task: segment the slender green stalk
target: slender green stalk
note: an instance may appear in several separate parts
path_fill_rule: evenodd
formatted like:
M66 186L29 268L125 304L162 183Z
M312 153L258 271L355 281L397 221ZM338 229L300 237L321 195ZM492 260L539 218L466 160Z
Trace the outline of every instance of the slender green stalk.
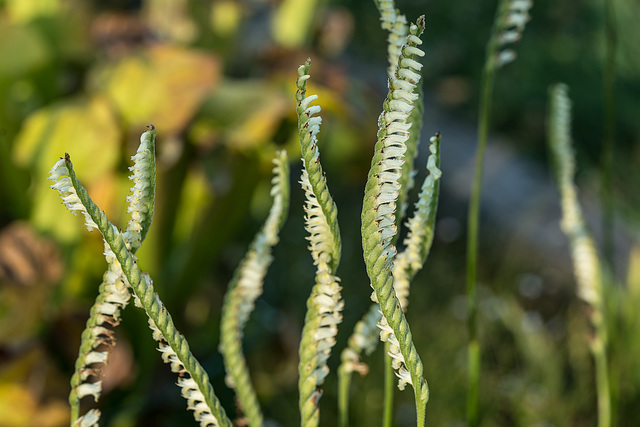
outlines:
M615 119L616 115L615 100L616 57L618 41L614 0L605 0L605 59L603 81L604 119L604 131L603 140L600 189L603 208L603 250L604 260L609 270L613 275L615 268L614 210L613 203L613 187L612 182L615 139Z
M470 199L467 229L467 272L466 279L467 313L468 351L469 388L467 403L467 422L469 426L476 426L478 422L478 398L480 359L479 344L477 334L477 262L480 202L483 172L484 157L487 141L491 102L491 96L494 78L494 72L485 68L481 82L482 92L480 102L479 124L478 131L478 143L475 161L475 168Z
M247 254L236 271L227 291L222 310L220 350L223 356L227 375L227 384L236 391L239 405L245 414L250 426L259 426L263 425L263 417L256 394L251 384L248 367L242 352L243 329L255 305L255 301L262 293L264 277L272 260L271 249L279 240L278 234L285 220L289 202L289 170L286 152L280 151L274 160L274 174L272 192L274 199L269 215L264 225L253 241Z
M347 427L349 424L349 393L351 381L351 373L346 371L342 364L338 370L338 376L339 380L338 385L338 399L339 427Z
M393 422L394 404L394 395L396 383L393 366L392 367L393 360L389 353L391 344L388 341L384 343L385 356L384 354L384 398L382 422L382 427L391 427Z
M560 192L563 215L561 226L570 242L576 280L578 297L589 305L588 315L594 330L593 334L590 338L590 347L595 363L598 409L598 427L607 427L611 426L611 393L610 389L607 357L608 347L608 335L605 309L606 305L601 265L593 239L586 226L577 196L577 190L573 181L575 173L575 162L571 139L570 125L571 117L571 107L566 85L558 84L550 88L550 103L548 123L548 140L552 156L557 185Z
M337 218L337 208L329 192L325 175L322 169L317 142L317 135L320 129L321 117L314 115L320 112L321 107L310 104L317 99L316 95L306 96L306 83L309 78L310 59L298 69L299 76L296 82L298 89L296 94L299 136L303 161L301 184L305 194L305 228L309 234L310 250L316 269L315 284L307 301L307 309L299 351L299 405L301 416L301 426L317 427L319 420L319 401L323 392L319 388L330 371L327 362L336 342L337 326L342 320L342 311L344 304L340 292L339 279L335 274L341 256L341 240Z
M603 240L602 247L604 264L609 274L604 276L611 279L606 285L611 291L615 278L616 263L615 236L615 216L614 203L613 172L616 132L616 112L615 87L617 63L616 58L617 54L618 40L615 0L605 0L605 60L603 74L604 119L600 191L603 212L602 225L602 232ZM616 408L618 399L620 374L618 364L612 363L610 386L611 390L611 408ZM612 320L616 325L620 325L620 316L616 307L614 307L615 319ZM616 411L612 410L611 424L616 425ZM612 351L612 358L615 359L618 351L616 347ZM611 342L617 342L616 337L612 337ZM611 333L616 333L616 326Z
M133 290L139 304L147 313L154 338L165 342L160 344L160 350L164 361L171 364L171 370L189 377L181 376L178 383L182 390L181 394L187 399L189 409L193 409L195 419L205 425L210 424L232 427L231 423L215 394L205 370L189 350L188 342L177 330L170 315L154 289L152 281L147 274L141 272L132 253L128 249L123 236L89 197L87 191L76 178L69 155L65 153L65 157L55 164L51 176L56 182L52 187L59 191L65 204L70 211L83 213L88 229L98 228L110 249L106 255L108 262L119 264L128 283Z
M341 353L341 363L338 370L339 388L339 394L338 398L340 427L346 427L349 425L348 421L349 417L348 413L349 403L349 391L352 373L357 372L361 375L366 375L368 372L368 367L365 363L361 362L361 355L363 352L367 355L373 353L379 341L379 336L377 324L381 318L380 308L378 304L372 304L367 312L360 321L357 322L353 333L349 338L347 346Z
M480 204L483 174L484 158L487 142L491 108L491 100L496 70L515 59L515 51L504 47L520 40L525 25L529 18L528 11L532 4L530 0L500 0L495 17L492 33L487 45L485 63L482 74L478 126L478 142L475 160L475 167L469 205L467 229L467 269L466 284L467 306L468 354L469 385L467 400L467 426L478 426L478 405L480 364L480 347L477 332L477 264Z
M390 342L390 352L394 360L393 364L400 378L399 386L402 390L408 382L413 386L416 402L417 422L418 426L423 426L425 422L426 406L429 394L427 382L423 377L423 366L412 339L411 331L395 293L391 271L396 253L392 240L396 234L395 217L396 204L399 188L399 182L409 127L407 123L415 96L413 91L420 78L420 64L413 59L414 54L421 56L425 54L415 46L421 44L419 37L424 30L424 15L410 29L410 34L403 48L395 78L390 80L390 92L384 104L384 110L379 119L378 138L367 181L363 205L361 230L366 268L387 326L380 337Z

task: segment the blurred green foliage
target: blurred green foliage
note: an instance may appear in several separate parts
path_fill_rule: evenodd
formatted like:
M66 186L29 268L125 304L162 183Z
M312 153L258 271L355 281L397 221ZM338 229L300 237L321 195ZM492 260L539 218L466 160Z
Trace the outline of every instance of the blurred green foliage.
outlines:
M386 49L375 6L370 1L162 0L0 0L0 426L59 426L67 424L66 399L81 332L105 266L100 236L85 231L81 221L68 215L45 179L52 164L67 151L72 154L78 175L94 199L115 223L122 227L129 161L143 127L152 122L158 130L158 187L155 222L139 256L142 269L150 273L177 324L208 371L227 410L234 413L233 397L224 385L221 357L217 351L220 308L227 281L268 211L271 159L276 148L285 147L291 159L300 157L295 128L294 84L297 66L310 56L315 61L311 92L319 94L325 122L320 137L324 167L339 210L345 248L340 271L347 306L336 349L341 349L355 323L368 307L370 291L361 256L359 230L360 205L385 87ZM481 250L481 339L484 344L481 403L482 425L594 425L596 405L584 307L575 298L568 254L560 256L488 222L483 230L485 245ZM538 0L518 52L520 58L499 75L495 95L493 129L514 140L513 150L544 166L544 122L547 86L560 80L571 86L580 183L593 195L602 137L603 4L596 1ZM616 0L620 39L616 93L617 126L614 197L625 242L619 256L626 268L615 276L621 284L611 289L613 359L618 425L632 425L640 416L640 347L640 260L637 231L639 226L640 90L640 5L634 0ZM313 273L304 235L301 191L292 191L291 211L261 298L245 335L247 358L266 416L284 425L297 425L297 347ZM460 310L464 279L464 237L459 233L440 239L436 229L436 242L425 270L417 277L408 314L432 392L426 415L430 425L462 425L466 389L464 315ZM479 77L495 4L457 0L438 2L397 1L410 20L426 12L425 93L438 110L455 117L461 128L475 122ZM104 374L103 426L169 426L193 423L168 369L161 364L142 314L129 308L117 330L118 344ZM376 426L382 410L382 354L372 356L370 375L354 380L352 424ZM443 191L441 219L463 222L465 201ZM321 423L329 427L336 420L335 376L326 381ZM406 392L397 395L397 426L414 423L412 395ZM440 125L427 116L425 134L432 134ZM454 143L443 134L443 147ZM291 181L299 180L296 166Z

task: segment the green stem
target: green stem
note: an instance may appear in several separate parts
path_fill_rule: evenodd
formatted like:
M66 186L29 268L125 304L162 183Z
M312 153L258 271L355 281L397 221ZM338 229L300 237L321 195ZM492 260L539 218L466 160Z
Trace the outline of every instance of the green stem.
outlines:
M467 405L467 421L468 425L478 425L478 403L479 383L480 365L479 344L477 339L468 343L468 366L469 376L468 380L469 386Z
M213 415L221 426L232 427L232 424L220 402L215 394L207 373L190 351L188 342L175 326L171 316L157 295L151 282L144 279L142 274L133 256L126 246L122 235L114 225L110 223L106 216L90 198L86 190L77 179L68 155L65 158L71 180L78 196L113 252L121 266L126 278L147 314L153 321L167 343L176 354L180 362L196 383L204 398L206 404Z
M339 422L339 427L347 427L349 424L349 394L352 372L348 371L344 365L341 365L338 371L338 400Z
M480 205L483 174L484 158L487 143L494 75L494 70L485 67L482 78L482 89L479 110L478 144L475 161L475 168L472 186L468 216L466 293L467 291L467 327L469 340L468 345L468 366L475 371L469 371L469 386L467 404L467 422L469 427L478 425L478 398L480 359L480 353L477 332L477 263Z
M605 60L603 80L604 122L601 173L601 199L603 207L603 250L604 260L610 272L614 275L615 260L614 218L612 177L615 139L615 96L614 92L615 86L617 42L617 36L615 16L614 0L605 0L605 32L606 36L605 51Z
M385 342L384 346L385 348L384 363L385 367L384 384L384 395L383 418L383 427L392 427L393 415L394 392L396 387L395 374L392 365L392 359L389 354L389 342Z
M598 410L598 427L611 427L611 394L609 380L606 341L606 326L604 321L600 321L595 324L596 334L595 342L592 346L592 351L595 362Z

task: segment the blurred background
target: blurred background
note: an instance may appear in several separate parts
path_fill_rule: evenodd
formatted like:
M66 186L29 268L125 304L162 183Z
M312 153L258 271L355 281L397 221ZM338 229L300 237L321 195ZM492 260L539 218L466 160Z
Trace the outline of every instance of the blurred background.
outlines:
M46 179L52 164L67 151L91 196L115 224L125 227L128 166L147 124L157 126L158 184L154 224L139 254L141 268L150 273L174 320L207 370L228 413L235 415L234 397L226 386L218 347L220 308L228 281L270 207L271 158L277 149L286 149L292 162L290 212L260 299L245 332L245 352L265 415L275 425L298 425L297 349L314 272L305 237L294 95L297 66L312 58L310 93L317 93L324 113L319 145L329 185L337 204L344 245L340 269L346 310L330 366L334 374L341 349L370 302L359 234L361 201L386 87L386 34L379 27L378 12L371 0L0 0L0 427L69 425L68 392L82 331L106 266L100 234L86 232L81 220L68 214ZM548 85L560 81L569 85L574 105L573 129L578 165L577 181L589 224L600 240L602 220L600 174L603 132L604 5L602 1L536 0L515 62L498 71L484 187L480 249L481 425L595 426L596 400L585 305L576 299L568 246L559 226L560 208L547 160L545 121ZM442 132L442 189L434 245L424 270L416 277L407 314L431 389L426 422L436 426L464 426L466 395L465 252L467 207L475 148L479 79L497 2L397 0L397 5L410 21L426 14L424 72L425 116L417 183L424 177L428 136ZM640 4L632 0L616 0L618 43L615 91L616 128L612 196L615 215L615 249L608 293L611 304L612 374L617 425L635 425L640 416L640 321L637 308L640 303L640 167ZM104 370L104 391L99 403L105 427L195 425L168 367L163 365L141 311L129 306L116 330L117 343ZM353 378L351 424L378 425L382 403L382 348L366 360L372 368L368 376ZM336 425L336 380L333 374L326 380L321 406L321 425ZM396 426L416 424L412 391L396 392Z

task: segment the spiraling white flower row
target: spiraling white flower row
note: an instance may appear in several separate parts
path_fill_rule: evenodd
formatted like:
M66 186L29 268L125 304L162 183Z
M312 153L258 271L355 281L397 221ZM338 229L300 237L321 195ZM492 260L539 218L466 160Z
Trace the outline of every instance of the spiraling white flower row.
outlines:
M113 331L103 325L115 325L119 323L121 310L127 305L130 297L126 281L123 277L121 268L105 241L105 254L107 258L108 268L103 277L99 302L92 307L92 317L89 321L95 325L88 329L88 333L83 333L83 340L88 340L88 344L83 342L76 367L76 373L72 380L73 391L78 401L87 396L92 396L97 403L102 390L102 379L99 366L106 364L108 357L108 351L97 351L97 348L104 346L111 347L114 341ZM98 228L79 198L71 180L65 159L60 159L51 169L49 179L55 182L50 187L58 191L63 202L69 211L75 215L79 212L84 215L86 228L90 231ZM74 424L85 427L97 425L101 412L97 410L91 410L79 417Z
M151 330L153 339L159 342L158 350L161 354L162 360L169 365L172 372L180 375L177 385L181 388L181 394L187 401L187 406L189 410L193 410L195 420L200 423L200 427L214 427L219 425L218 421L211 412L208 406L205 402L205 397L195 381L190 375L176 353L165 340L162 333L158 328L153 320L149 316L148 323ZM144 287L148 288L152 286L152 281L150 277L147 273L143 273L141 279L144 283ZM137 296L134 295L134 303L137 307L144 308ZM156 305L163 306L156 293Z
M72 380L75 396L79 400L91 394L97 403L102 390L102 379L98 365L106 365L108 358L108 351L95 351L103 345L114 346L113 330L104 326L114 326L119 323L121 310L127 305L131 295L128 284L120 265L108 244L104 242L106 260L108 264L100 289L100 293L92 309L86 332L84 332L76 369L77 373ZM134 173L130 178L134 183L131 189L132 194L126 198L130 203L128 210L132 218L129 222L129 226L124 236L125 241L130 249L137 249L141 243L142 223L150 213L146 203L153 197L152 182L155 172L153 164L153 134L149 131L142 134L138 151L132 158L134 166L130 168ZM97 227L82 204L71 181L65 159L61 159L52 167L50 179L56 182L51 187L59 191L64 204L72 213L81 212L85 217L86 224L89 231ZM96 410L91 410L77 419L75 424L83 426L97 425L101 413ZM82 353L87 347L85 340L89 340L90 351Z
M413 103L418 97L416 89L421 77L419 73L423 66L412 57L425 55L417 46L423 42L415 35L418 29L416 25L412 25L398 61L398 67L394 75L389 81L390 92L379 120L379 133L382 137L383 149L380 165L381 171L376 175L379 189L374 202L375 216L383 248L381 256L385 258L390 269L397 250L391 241L397 232L395 220L396 203L400 188L399 180L401 176L404 155L411 125L408 120L414 108ZM399 343L386 319L382 316L377 326L381 329L380 338L383 342L389 342L389 354L393 360L393 367L400 379L398 386L402 391L407 383L413 384L400 350ZM377 302L375 291L371 298Z
M335 338L338 331L337 325L341 322L342 318L341 312L344 306L340 291L339 279L332 274L330 266L332 246L328 243L331 235L330 228L310 184L306 168L302 169L301 184L306 196L305 207L305 228L309 234L307 238L310 243L309 249L317 269L316 276L316 281L311 298L314 304L318 306L318 311L321 317L318 327L314 333L314 339L316 343L317 361L316 371L311 375L316 377L316 385L321 385L329 372L327 361L336 342Z
M340 290L339 279L335 276L329 273L329 267L327 263L321 262L318 267L318 273L316 277L317 282L314 288L314 293L311 297L314 303L318 308L321 318L319 322L319 326L314 333L314 337L316 348L316 368L311 376L315 378L316 387L322 384L329 372L329 368L327 362L336 343L336 338L338 331L338 325L342 320L342 316L341 312L344 306L344 302L341 297Z
M303 167L302 174L300 182L306 197L304 208L305 212L305 228L309 234L306 238L310 243L308 248L314 261L314 265L318 266L321 262L328 263L330 260L332 248L330 241L331 235L330 228L310 184L306 167Z
M316 270L315 283L307 302L307 310L300 349L299 375L299 404L303 425L316 425L319 416L318 407L322 392L318 387L323 383L329 372L327 361L336 342L337 326L342 320L343 303L340 292L339 278L334 275L339 261L341 244L338 226L335 222L336 207L329 193L321 165L317 138L322 120L317 114L321 111L320 106L310 104L317 99L317 95L306 96L306 81L310 78L308 71L311 63L307 62L298 69L299 76L296 82L298 89L296 94L298 119L298 128L302 152L303 168L300 182L305 195L305 227L308 233L307 239L310 243L308 248L311 253Z
M80 200L70 178L69 171L66 165L66 160L62 158L56 162L50 171L50 175L48 179L55 182L49 187L58 191L66 208L74 215L81 213L85 219L85 225L88 231L91 231L98 228L97 226L90 216L85 207Z
M374 202L375 217L381 237L383 248L382 256L388 260L392 259L396 252L395 247L390 243L396 232L395 220L396 202L400 188L399 180L402 168L404 155L411 125L408 120L413 108L413 103L419 96L414 92L420 79L419 72L423 66L413 59L414 55L423 56L424 52L415 46L423 42L413 34L409 34L406 44L402 49L402 54L399 60L399 66L394 77L389 80L390 93L384 110L379 119L379 127L384 148L380 166L381 170L377 175L378 186L379 190ZM414 32L416 27L412 25Z
M499 18L496 38L493 42L496 50L491 62L491 68L499 68L516 59L516 53L513 49L505 48L506 45L512 44L518 42L522 36L526 24L530 19L529 11L533 4L531 0L502 0L507 2L502 8L501 14Z

